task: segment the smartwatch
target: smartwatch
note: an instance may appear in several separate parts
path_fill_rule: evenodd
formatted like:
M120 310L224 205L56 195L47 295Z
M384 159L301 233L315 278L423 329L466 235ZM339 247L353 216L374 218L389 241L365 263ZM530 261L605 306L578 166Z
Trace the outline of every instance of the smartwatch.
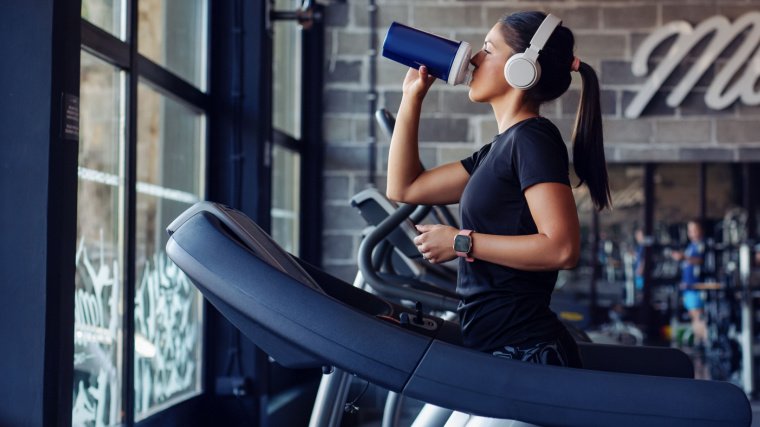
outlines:
M474 258L470 257L469 255L472 250L472 240L471 236L472 230L461 230L455 237L454 241L453 248L457 256L462 257L468 262L473 262Z

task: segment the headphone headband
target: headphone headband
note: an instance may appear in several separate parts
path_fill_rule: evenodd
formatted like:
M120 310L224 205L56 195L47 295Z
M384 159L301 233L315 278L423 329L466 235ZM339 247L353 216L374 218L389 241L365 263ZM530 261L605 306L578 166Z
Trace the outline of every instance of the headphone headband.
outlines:
M562 21L557 17L551 14L547 14L546 18L542 22L530 41L529 50L534 50L537 52L543 49L550 36L551 36L556 27L560 25Z

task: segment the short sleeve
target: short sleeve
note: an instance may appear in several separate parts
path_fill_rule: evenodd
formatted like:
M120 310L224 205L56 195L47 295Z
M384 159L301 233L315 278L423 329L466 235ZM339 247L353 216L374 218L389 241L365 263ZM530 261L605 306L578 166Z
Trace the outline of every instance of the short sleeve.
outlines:
M482 161L490 150L492 143L490 143L485 145L479 150L471 155L471 156L461 160L461 163L470 176Z
M531 186L541 183L552 182L570 185L569 176L568 156L566 147L556 127L549 123L548 125L527 127L523 129L515 136L514 147L513 166L519 180L522 192Z

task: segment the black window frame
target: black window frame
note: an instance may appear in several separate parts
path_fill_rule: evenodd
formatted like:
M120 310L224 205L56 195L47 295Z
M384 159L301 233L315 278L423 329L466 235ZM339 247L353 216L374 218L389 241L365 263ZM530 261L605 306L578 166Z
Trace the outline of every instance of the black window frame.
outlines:
M301 70L309 70L309 72L301 72L301 103L300 138L296 138L280 129L272 127L272 144L297 154L301 157L300 168L300 205L299 220L301 225L299 238L300 258L318 266L322 264L322 235L323 153L322 124L323 82L325 27L322 19L315 19L309 28L301 32ZM314 16L324 16L324 6L316 4L312 6ZM297 21L293 20L291 25L298 25Z
M206 363L202 363L202 392L198 395L177 403L136 423L134 409L134 306L136 275L136 240L137 127L138 87L141 82L148 85L162 95L180 100L184 104L204 114L210 121L211 96L138 52L138 14L139 0L127 0L126 10L127 16L126 40L122 40L85 19L80 17L81 49L103 60L126 74L126 128L124 161L126 165L125 172L125 197L124 264L121 272L124 282L123 345L122 382L121 387L124 416L122 426L143 426L162 425L168 415L179 418L188 418L197 401L201 399L208 385ZM211 19L204 23L207 27L205 45L209 47L207 52L206 75L210 74ZM205 152L209 150L210 126L206 126L203 144ZM207 342L204 338L202 357L206 360ZM203 321L204 337L208 332L207 322ZM210 16L211 0L206 3L208 17Z

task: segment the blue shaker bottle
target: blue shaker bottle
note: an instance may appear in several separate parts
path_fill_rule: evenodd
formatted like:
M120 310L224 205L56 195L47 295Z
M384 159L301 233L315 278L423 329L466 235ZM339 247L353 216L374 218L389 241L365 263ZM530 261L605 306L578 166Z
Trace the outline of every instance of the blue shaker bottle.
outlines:
M449 40L393 21L388 31L383 46L382 55L387 58L416 69L423 65L427 67L429 74L452 85L463 84L469 84L470 75L469 70L469 62L471 58L471 47L469 43Z

